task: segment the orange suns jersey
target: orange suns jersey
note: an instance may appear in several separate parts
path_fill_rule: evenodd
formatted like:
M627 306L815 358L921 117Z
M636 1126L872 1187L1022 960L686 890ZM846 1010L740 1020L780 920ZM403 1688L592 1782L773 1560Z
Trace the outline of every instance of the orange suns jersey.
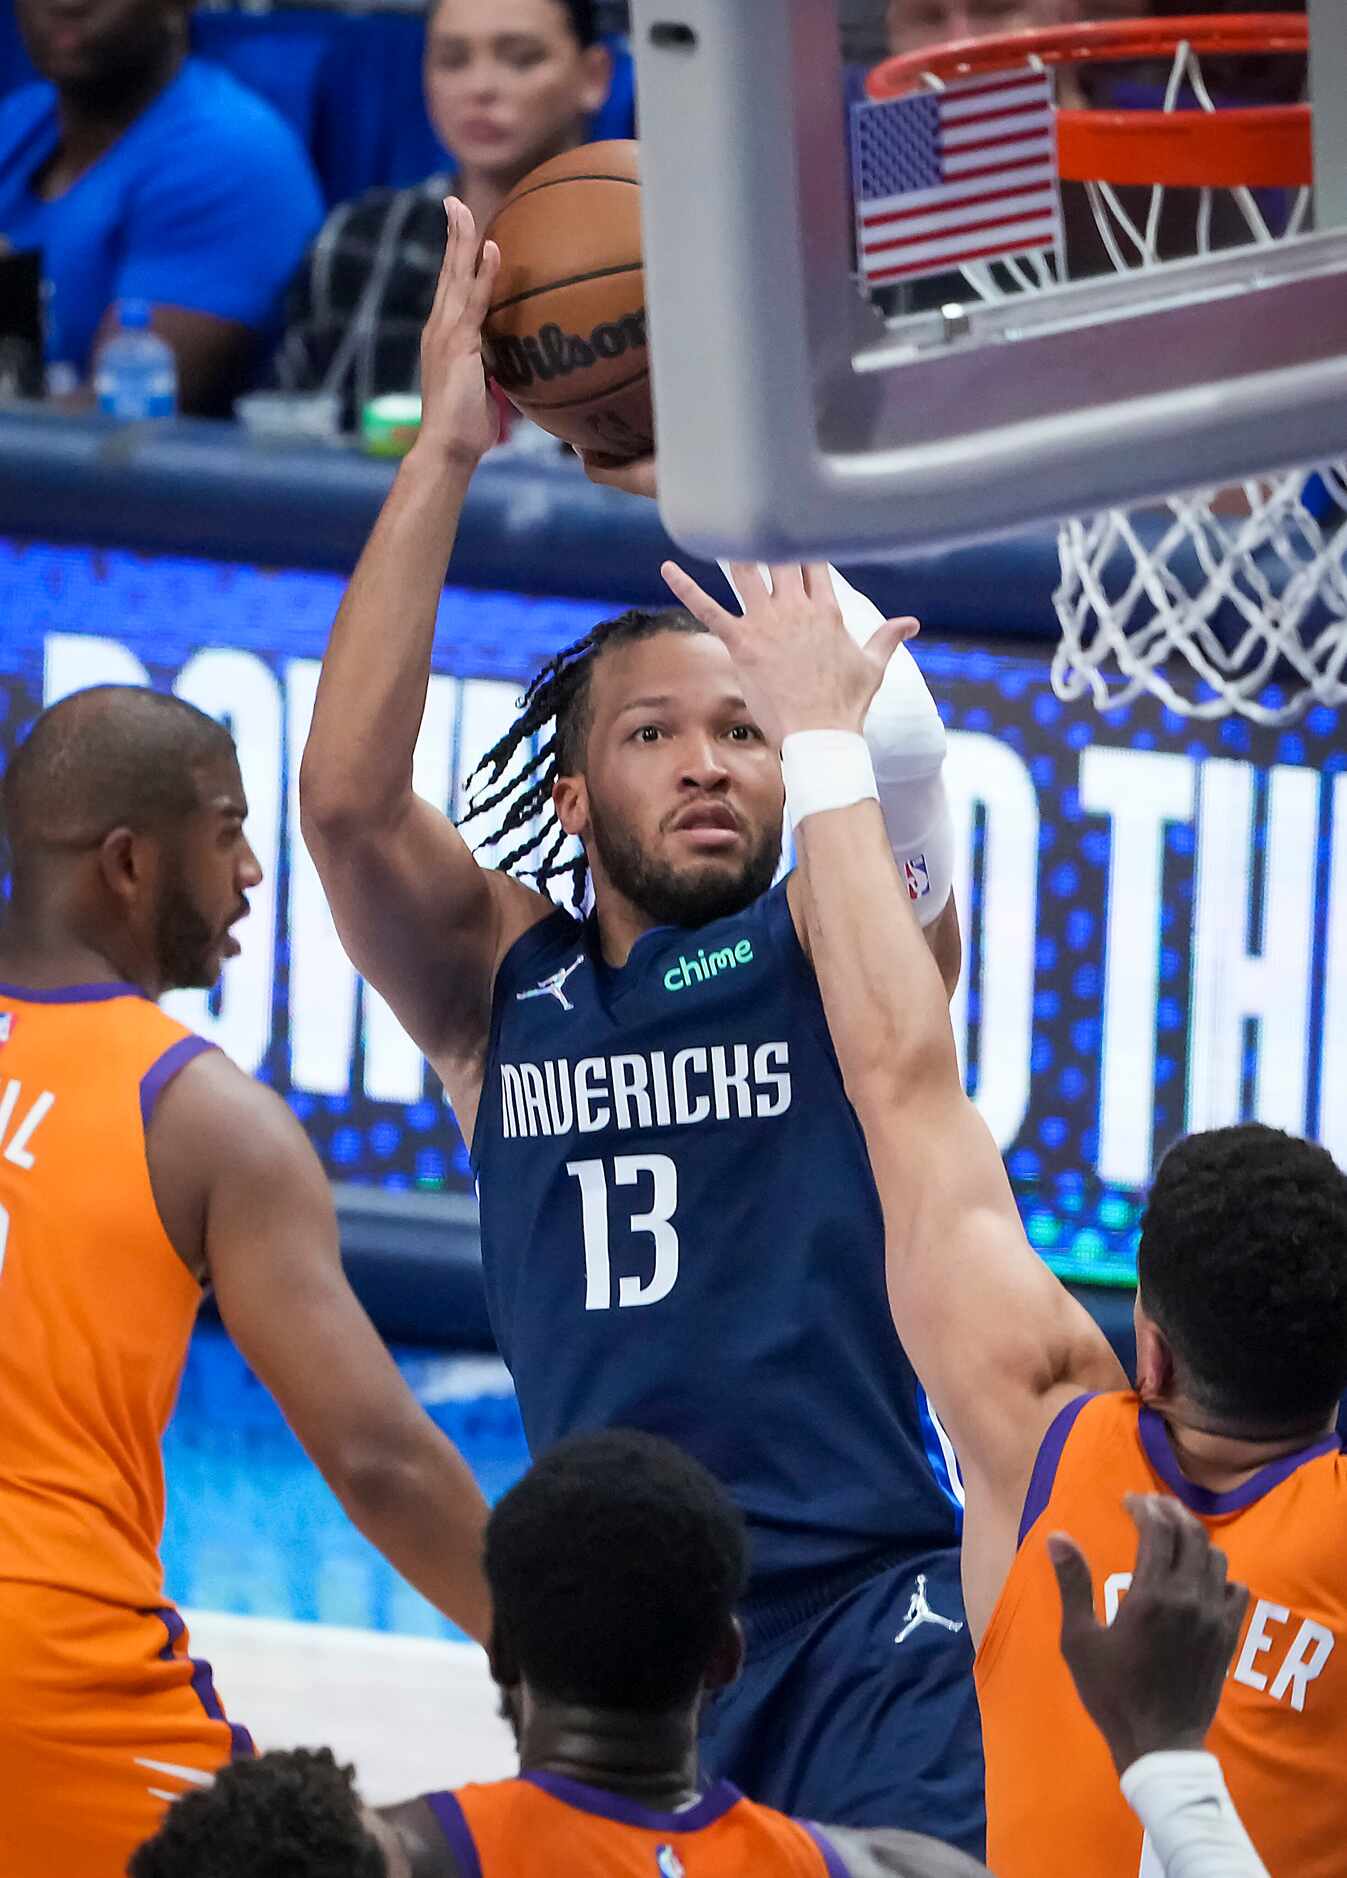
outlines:
M583 1872L591 1878L740 1878L847 1878L846 1867L822 1831L745 1799L728 1781L717 1782L694 1806L677 1813L660 1813L616 1794L545 1772L530 1772L518 1778L426 1796L464 1878L553 1878L560 1872Z
M1250 1836L1271 1871L1301 1878L1341 1878L1347 1841L1347 1569L1347 1459L1335 1434L1266 1466L1237 1490L1218 1494L1196 1487L1182 1475L1162 1419L1130 1393L1079 1397L1058 1415L1041 1448L1025 1502L1020 1546L976 1660L987 1769L988 1865L1003 1878L1152 1878L1161 1870L1124 1798L1103 1739L1080 1703L1059 1648L1060 1600L1045 1541L1054 1530L1071 1534L1090 1561L1098 1616L1110 1622L1130 1582L1138 1534L1122 1503L1125 1494L1171 1493L1190 1507L1228 1558L1230 1577L1250 1587L1250 1604L1208 1744L1221 1761L1229 1791Z
M159 1546L165 1510L161 1438L172 1409L200 1297L199 1287L171 1245L155 1207L146 1155L146 1125L162 1087L206 1044L129 985L98 985L39 992L0 985L0 1581L76 1591L99 1600L143 1610L164 1603Z

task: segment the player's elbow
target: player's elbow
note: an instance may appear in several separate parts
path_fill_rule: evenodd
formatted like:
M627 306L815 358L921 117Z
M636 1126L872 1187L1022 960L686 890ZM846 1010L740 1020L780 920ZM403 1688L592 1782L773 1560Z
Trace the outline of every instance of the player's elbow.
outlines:
M346 847L386 827L394 820L399 802L411 786L408 778L399 786L391 780L366 777L349 761L336 760L310 740L302 759L299 778L299 801L301 832L311 854L319 861L325 851Z
M311 739L305 749L300 767L298 788L301 828L306 843L311 849L349 833L359 818L361 801L351 777Z
M962 936L955 899L952 891L942 911L926 929L927 944L940 972L947 1004L951 1002L957 988L962 968L963 958Z
M925 1110L937 1094L962 1094L955 1055L947 1021L922 1028L898 1041L882 1023L860 1033L841 1059L847 1094L860 1119L874 1158L875 1142L895 1126L900 1115L914 1106Z
M356 1430L336 1442L323 1457L322 1470L330 1486L360 1526L377 1525L431 1492L431 1469L427 1466L423 1443L399 1433Z

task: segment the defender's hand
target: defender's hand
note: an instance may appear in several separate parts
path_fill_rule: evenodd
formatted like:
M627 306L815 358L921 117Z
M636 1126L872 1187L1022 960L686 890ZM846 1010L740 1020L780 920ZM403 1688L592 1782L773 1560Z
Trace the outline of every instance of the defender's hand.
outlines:
M481 348L481 332L499 267L499 250L494 242L486 242L478 259L474 219L466 206L451 196L445 200L447 227L445 253L432 306L421 339L422 423L415 450L423 457L432 450L441 460L471 469L499 438L499 412L487 388Z
M1129 1495L1124 1503L1140 1534L1135 1572L1111 1627L1096 1622L1090 1568L1076 1544L1064 1534L1052 1534L1047 1543L1062 1599L1061 1648L1084 1706L1103 1734L1119 1772L1152 1751L1201 1748L1216 1711L1250 1596L1246 1587L1227 1581L1227 1561L1196 1518L1178 1501L1166 1495Z
M578 450L577 454L589 479L595 483L652 499L657 499L656 459L654 455L633 459L616 458L601 452Z
M920 629L914 617L891 620L879 627L863 647L854 643L844 624L826 564L772 566L770 589L756 563L732 563L729 571L742 598L743 614L739 618L718 605L676 563L666 562L661 573L678 601L727 646L745 689L746 700L763 733L779 747L787 734L810 729L860 730L893 651Z

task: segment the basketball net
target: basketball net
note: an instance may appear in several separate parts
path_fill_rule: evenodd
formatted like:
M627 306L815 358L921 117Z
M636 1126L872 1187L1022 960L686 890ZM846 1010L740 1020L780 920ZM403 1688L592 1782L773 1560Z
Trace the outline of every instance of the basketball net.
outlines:
M1347 469L1347 459L1173 496L1160 506L1109 510L1068 520L1059 527L1060 581L1053 599L1063 635L1052 664L1052 687L1064 701L1087 697L1100 710L1125 707L1147 692L1184 717L1216 718L1235 713L1262 724L1288 723L1314 702L1335 708L1347 700ZM1306 52L1305 19L1252 14L1235 18L1127 22L974 42L889 62L870 75L870 96L887 97L1009 68L1170 61L1162 99L1141 110L1058 110L1062 179L1082 184L1103 252L1117 273L1151 272L1178 258L1165 211L1178 185L1188 200L1183 255L1209 255L1244 243L1267 246L1307 231L1312 203L1309 107L1218 104L1203 68L1203 56ZM1040 254L962 268L970 290L987 303L1049 290L1061 283L1053 258ZM1129 127L1147 132L1147 149L1129 139Z

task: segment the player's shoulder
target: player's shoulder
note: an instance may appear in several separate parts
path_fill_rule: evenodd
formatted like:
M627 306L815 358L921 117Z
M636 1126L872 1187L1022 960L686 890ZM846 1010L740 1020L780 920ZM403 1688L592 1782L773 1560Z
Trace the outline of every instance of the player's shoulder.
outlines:
M12 984L0 967L0 1042L26 1054L33 1048L47 1061L58 1061L63 1057L79 1062L85 1082L102 1086L154 1071L161 1058L168 1058L167 1072L182 1058L182 1048L193 1033L131 983L96 982L45 989Z
M1079 1392L1064 1402L1048 1425L1039 1444L1026 1489L1019 1522L1019 1537L1021 1544L1051 1502L1060 1506L1065 1498L1095 1504L1101 1478L1116 1484L1118 1501L1128 1488L1144 1489L1145 1469L1139 1441L1139 1399L1130 1391Z
M590 956L593 937L590 924L557 907L549 907L539 896L531 895L532 905L522 899L508 908L515 930L500 958L495 977L496 994L545 977L550 973L568 967L573 960ZM506 883L501 883L497 891L508 891ZM519 885L511 880L509 887Z
M157 1098L146 1132L152 1150L169 1158L178 1158L207 1174L213 1169L258 1175L291 1170L314 1157L302 1127L284 1100L273 1090L246 1073L222 1051L195 1038L197 1045Z
M441 1821L441 1813L452 1796L426 1794L412 1800L382 1807L366 1816L385 1853L390 1870L404 1869L408 1878L469 1878L469 1871L477 1867L458 1856Z
M1099 1469L1114 1470L1130 1479L1143 1454L1142 1402L1131 1389L1078 1392L1064 1403L1044 1433L1035 1470L1036 1478L1047 1471L1050 1481L1072 1474L1091 1481Z

